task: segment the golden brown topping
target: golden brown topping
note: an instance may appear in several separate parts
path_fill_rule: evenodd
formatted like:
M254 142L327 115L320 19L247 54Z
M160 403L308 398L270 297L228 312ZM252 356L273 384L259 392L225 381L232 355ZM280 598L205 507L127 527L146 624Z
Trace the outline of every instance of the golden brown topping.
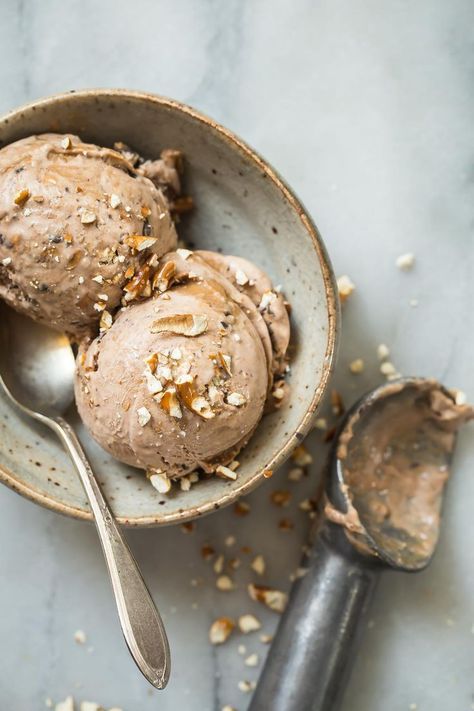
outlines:
M97 217L95 213L91 211L86 209L82 209L81 212L81 223L86 225L95 223L97 219Z
M152 212L150 208L146 206L142 206L140 212L141 212L141 216L145 219L149 217L151 215L151 211Z
M180 405L177 396L175 388L167 388L163 396L160 401L161 408L171 416L177 419L182 419L182 413Z
M215 645L224 643L229 637L235 627L235 622L231 618L225 617L221 617L214 621L209 631L209 639L211 643Z
M168 332L193 337L197 336L203 333L207 330L208 324L207 317L203 314L178 314L168 317L164 317L153 322L150 331L152 333L157 333Z
M263 472L263 477L267 479L272 477L273 475L273 470L269 469L265 469Z
M138 235L128 235L124 240L125 244L131 248L137 251L142 251L150 247L157 242L157 238L148 236Z
M217 354L217 359L218 363L230 377L232 376L232 372L231 368L232 360L230 356L219 351Z
M21 190L15 195L14 202L17 206L21 207L27 202L30 197L30 193L29 189L25 188Z
M111 326L113 322L113 320L112 316L110 312L106 310L105 309L102 313L99 324L99 328L101 332L108 330Z
M155 373L158 363L158 357L157 353L152 354L146 358L144 360L148 367L151 373Z
M262 603L275 612L282 613L286 606L288 598L286 593L263 586L252 584L248 585L248 592L251 599Z
M192 399L190 409L204 419L211 419L215 417L215 414L212 410L208 401L202 396L199 396Z
M155 275L152 282L152 286L153 290L157 290L163 294L171 285L174 277L176 273L176 264L172 261L167 261L163 266Z
M71 256L69 259L65 268L69 271L74 269L79 263L81 260L83 256L83 254L82 250L76 250Z
M124 287L124 291L127 292L125 298L127 302L141 297L148 297L151 293L151 287L149 279L150 270L148 265L145 265Z

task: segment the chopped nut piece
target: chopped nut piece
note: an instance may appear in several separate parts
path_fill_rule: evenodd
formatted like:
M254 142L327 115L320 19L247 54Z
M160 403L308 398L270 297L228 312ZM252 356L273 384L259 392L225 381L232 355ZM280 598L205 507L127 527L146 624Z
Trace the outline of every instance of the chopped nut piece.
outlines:
M298 466L303 467L307 466L313 462L313 458L309 451L306 449L305 445L301 444L295 448L291 456L292 459Z
M152 246L157 242L157 238L143 235L130 235L125 237L124 241L126 245L135 250L140 252Z
M237 473L229 468L229 467L221 465L218 465L216 468L215 473L225 479L236 480L237 478Z
M74 711L74 701L72 696L68 696L64 701L57 703L55 707L55 711Z
M231 619L227 617L221 617L214 621L209 631L209 639L211 643L215 645L225 643L234 629L235 627L235 622Z
M390 355L390 351L387 345L386 345L382 343L377 346L377 356L380 361L382 361L388 359Z
M244 664L249 667L254 667L258 666L259 662L259 658L257 654L255 653L254 653L250 655L244 660Z
M221 591L230 591L234 589L234 584L229 576L225 575L220 575L216 581L216 587Z
M26 188L21 190L15 195L14 202L17 206L21 207L27 202L31 195L29 189Z
M248 592L251 599L262 603L275 612L282 613L286 607L288 596L286 593L260 585L250 584L248 587Z
M217 359L219 364L231 378L232 372L231 368L232 362L232 357L219 351L217 354Z
M239 690L245 693L249 693L253 691L256 687L256 682L254 681L242 680L238 682L238 686Z
M337 279L337 286L341 303L344 303L351 295L355 289L355 286L349 276L343 275Z
M40 195L36 195L32 196L32 198L35 202L40 203L44 202L44 197Z
M259 637L260 641L264 644L270 644L273 640L273 635L265 634L261 634Z
M254 559L251 564L251 568L259 575L263 575L265 571L266 567L265 561L262 555L257 555Z
M12 262L12 258L10 257L8 257L1 260L1 264L6 267L10 265Z
M103 284L104 280L102 275L97 275L92 278L92 281L99 283L99 284Z
M237 284L241 286L245 286L249 281L248 277L243 270L239 269L237 269L235 273L235 277Z
M97 218L96 214L95 213L91 211L86 209L82 209L80 218L82 224L92 224L96 222Z
M163 386L160 380L153 375L147 368L144 372L145 378L148 392L149 392L153 395L163 391Z
M323 431L327 430L328 425L327 422L326 418L320 417L322 418L317 418L314 423L314 428Z
M71 140L69 136L65 136L61 141L61 147L66 150L70 148L71 146Z
M106 303L104 302L100 302L100 301L93 304L93 308L98 312L100 312L104 311L106 307Z
M211 419L215 417L215 414L211 408L209 403L203 396L199 396L192 399L190 407L191 410L200 416L205 419Z
M243 405L247 402L246 397L242 394L237 392L233 392L228 395L227 394L226 401L227 403L233 406L239 407Z
M157 290L161 293L164 293L171 285L176 274L176 264L172 261L167 261L157 273L153 279L152 286L153 290Z
M171 416L177 419L182 419L182 412L177 396L175 388L167 388L163 396L160 401L161 408Z
M345 409L342 398L340 394L337 390L332 390L331 395L331 407L333 415L337 417L341 416L344 413Z
M270 499L275 506L281 507L285 507L289 505L291 498L291 493L286 490L276 490L270 494Z
M463 405L467 404L467 397L466 393L461 390L457 389L452 389L451 392L454 398L456 406L457 405Z
M202 546L201 550L201 554L204 560L209 560L214 556L215 552L214 548L207 544Z
M74 641L79 644L85 644L86 642L86 636L84 631L80 629L74 633Z
M267 479L271 478L273 475L273 470L269 469L265 469L263 472L263 477Z
M394 365L389 361L384 361L380 366L380 372L384 375L388 377L391 376L395 376L397 375L397 371Z
M298 504L299 509L306 512L315 511L317 508L317 504L315 500L309 499L307 498L303 500Z
M193 253L191 250L182 248L177 248L176 252L183 260L187 260Z
M193 337L197 336L205 332L208 327L207 317L203 314L176 314L176 315L158 319L154 321L150 329L150 333L155 333L168 332Z
M218 575L222 573L224 566L224 557L223 555L219 555L215 562L213 566L214 572Z
M186 476L182 476L179 480L180 488L183 491L189 491L191 488L191 483L190 479Z
M179 361L182 357L182 352L180 348L175 348L171 350L170 354L170 358L173 360Z
M111 194L110 199L110 206L114 209L118 208L121 204L121 198L116 194Z
M277 295L272 291L267 291L263 293L260 303L258 307L259 310L262 311L267 310L271 303L272 303L277 299Z
M284 398L285 394L285 389L281 387L276 387L272 392L273 397L277 400L281 400Z
M296 467L291 469L290 470L288 474L288 479L291 481L297 482L301 480L301 479L304 474L304 469L300 467Z
M140 407L137 411L137 416L139 424L143 427L144 426L151 420L151 415L147 408L145 407Z
M156 352L145 358L145 363L146 363L151 373L155 373L158 362L158 354L157 356Z
M364 362L362 358L358 358L354 360L349 364L349 369L352 374L359 374L363 372L364 368Z
M111 313L106 310L104 310L101 315L100 321L99 324L99 329L102 333L103 332L107 330L112 326L113 320Z
M150 470L147 473L147 477L154 488L160 493L165 494L169 492L171 488L172 483L167 474L159 470L156 471Z
M415 261L415 257L413 253L406 253L399 256L396 260L396 265L399 269L407 271L411 269L414 265Z
M245 614L239 617L238 622L239 628L242 633L247 634L260 629L261 625L260 621L252 614Z
M237 501L234 506L234 513L239 516L245 516L249 514L250 510L250 506L247 502L243 501Z

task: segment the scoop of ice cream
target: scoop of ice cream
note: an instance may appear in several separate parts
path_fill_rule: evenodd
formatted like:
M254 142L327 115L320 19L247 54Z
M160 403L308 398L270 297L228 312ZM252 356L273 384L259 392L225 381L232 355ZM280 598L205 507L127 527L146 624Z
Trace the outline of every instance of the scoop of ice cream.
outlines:
M262 415L268 390L269 372L268 360L261 336L245 308L231 297L232 285L201 260L193 259L191 270L185 258L176 254L167 256L162 266L160 287L156 297L121 310L112 326L87 347L83 345L78 357L78 372L76 382L76 400L80 415L95 439L116 458L134 466L159 472L165 482L200 467L207 471L215 471L217 466L229 464L251 436Z
M140 279L149 259L156 259L176 245L177 237L164 194L118 151L83 143L78 137L71 135L46 134L23 139L0 149L0 294L10 305L34 318L76 337L95 331L101 312L119 307L126 285L135 278L127 293L133 297L140 296L146 285L146 279Z
M241 292L248 296L261 313L268 329L272 345L272 353L273 371L275 375L283 374L287 364L287 354L290 338L290 324L286 304L280 291L274 288L268 275L253 263L241 257L231 256L208 251L197 251L195 253L223 275Z

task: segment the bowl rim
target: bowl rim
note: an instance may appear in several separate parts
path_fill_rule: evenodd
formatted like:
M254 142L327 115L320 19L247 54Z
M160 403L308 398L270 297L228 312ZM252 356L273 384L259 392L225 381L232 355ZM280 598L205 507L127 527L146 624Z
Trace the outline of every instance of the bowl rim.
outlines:
M302 418L287 441L279 447L264 469L257 470L249 480L227 493L224 489L218 502L212 501L171 513L165 513L158 518L150 515L133 517L116 516L118 523L130 527L153 527L185 522L219 509L232 503L242 496L249 493L265 478L264 472L272 472L286 460L296 446L301 443L308 431L326 390L335 365L339 335L340 307L335 277L328 254L319 232L303 205L277 171L256 151L234 133L213 119L182 102L153 93L126 89L99 89L95 88L64 92L45 97L21 106L0 117L0 124L6 124L21 118L21 114L38 108L76 99L96 97L119 101L129 99L152 103L185 114L195 122L203 124L238 151L246 160L250 160L267 176L293 209L310 238L319 262L324 284L328 321L327 344L320 381ZM18 479L12 471L0 465L0 482L24 497L55 512L80 520L93 521L92 513L57 500Z

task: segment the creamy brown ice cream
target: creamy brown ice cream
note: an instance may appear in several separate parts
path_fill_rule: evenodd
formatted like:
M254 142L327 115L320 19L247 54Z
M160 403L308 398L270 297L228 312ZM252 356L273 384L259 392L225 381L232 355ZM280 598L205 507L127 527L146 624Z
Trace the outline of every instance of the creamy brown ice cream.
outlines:
M273 291L267 276L245 261L237 261L255 284L250 286L236 284L232 274L225 275L225 270L212 268L227 259L236 264L236 258L215 257L209 253L180 250L163 257L153 284L155 296L147 301L122 309L112 326L79 353L76 398L81 417L95 439L115 457L131 465L159 472L162 488L166 489L168 479L182 476L198 468L232 477L232 471L221 466L231 464L239 450L245 445L260 420L273 380L275 361L285 361L284 344L289 340L289 320L280 294ZM276 360L267 319L276 319L280 350Z
M147 296L146 278L142 278L149 259L155 259L176 246L177 237L166 197L145 175L153 177L160 186L170 181L173 194L180 189L175 164L169 159L165 166L164 158L138 166L125 153L84 143L74 135L44 134L23 139L0 149L0 296L15 308L76 338L95 331L101 313L113 311L128 293L127 299ZM130 284L128 292L123 291Z

